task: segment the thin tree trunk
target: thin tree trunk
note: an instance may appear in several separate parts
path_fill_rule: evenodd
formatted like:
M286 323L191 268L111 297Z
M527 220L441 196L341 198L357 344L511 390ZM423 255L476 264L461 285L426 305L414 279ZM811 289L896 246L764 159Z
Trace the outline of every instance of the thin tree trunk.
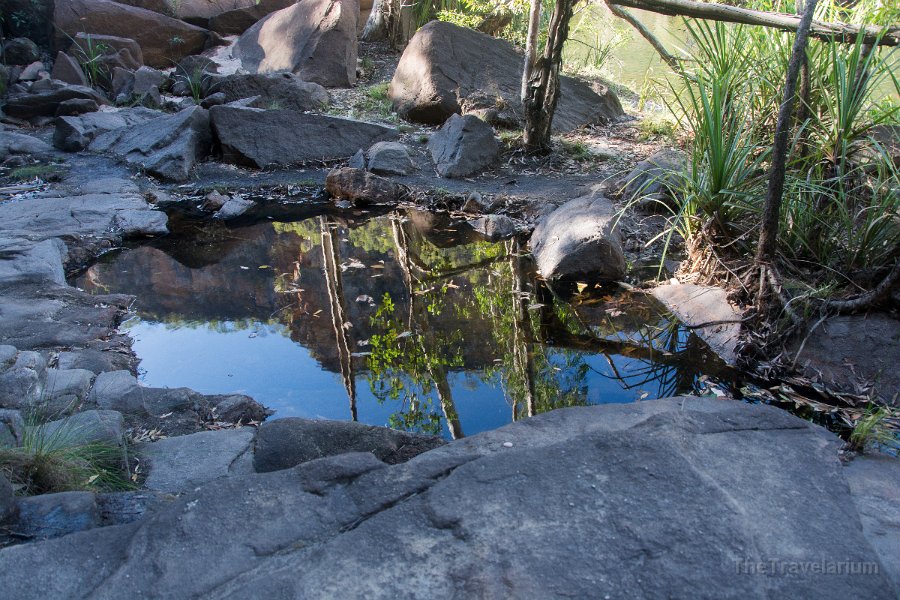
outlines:
M524 145L527 150L533 152L547 151L550 147L553 117L559 98L559 73L561 65L563 46L568 36L569 25L573 12L574 0L557 0L550 20L547 43L542 58L538 60L529 82L524 103L525 115Z
M541 9L541 0L531 0L529 15L529 21L526 41L525 58L521 87L520 98L524 104L527 96L528 85L531 78L536 58Z
M789 139L798 75L805 57L811 21L818 0L807 0L806 4L792 49L788 67L783 97L779 110L776 124L767 192L756 259L757 265L764 269L768 269L774 261L785 178ZM766 284L760 283L759 300L763 301Z
M795 15L754 10L719 4L698 2L693 0L615 0L614 3L624 7L645 10L662 14L769 27L789 31L799 31L802 18ZM811 23L808 35L828 41L834 39L847 43L855 43L859 33L864 32L863 42L889 46L900 46L900 27L888 27L884 28L815 21Z

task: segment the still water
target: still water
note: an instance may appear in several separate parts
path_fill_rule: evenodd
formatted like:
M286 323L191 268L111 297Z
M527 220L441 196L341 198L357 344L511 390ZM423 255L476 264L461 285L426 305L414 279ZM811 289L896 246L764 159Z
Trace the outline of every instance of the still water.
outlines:
M246 393L276 411L274 418L290 416L351 420L457 437L491 429L530 415L565 406L647 400L695 390L723 369L702 342L647 297L618 290L588 289L567 297L555 295L536 275L526 250L515 239L493 244L480 238L463 222L420 211L399 211L378 216L365 214L319 215L296 221L266 221L239 227L172 219L173 235L108 256L79 276L73 284L95 293L126 293L136 295L135 315L123 326L133 338L143 384L160 387L186 386L205 393Z

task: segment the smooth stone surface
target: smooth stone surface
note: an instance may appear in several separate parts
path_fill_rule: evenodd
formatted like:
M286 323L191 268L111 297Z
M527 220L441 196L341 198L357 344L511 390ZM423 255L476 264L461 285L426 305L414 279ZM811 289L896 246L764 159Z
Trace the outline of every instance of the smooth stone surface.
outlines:
M53 150L51 146L42 140L26 134L17 133L12 131L0 131L0 160L4 160L12 155L18 155L33 156L37 157L51 153Z
M0 409L0 446L15 447L22 445L25 429L25 422L20 411L11 409Z
M99 106L93 99L71 99L60 103L56 112L56 117L69 116L76 116L88 113L99 111Z
M247 428L207 431L164 439L141 445L137 450L144 456L150 459L150 472L144 485L149 490L172 493L191 491L199 485L221 477L253 472L252 456L253 452L252 446L256 432L254 428Z
M312 161L350 158L360 147L368 147L378 141L394 139L399 135L393 128L366 122L314 114L307 114L290 110L267 110L229 106L215 106L210 109L212 127L221 145L224 162L246 166L261 168L271 164L288 165Z
M69 38L80 32L130 38L136 41L142 50L143 58L147 65L158 68L167 68L185 56L200 53L210 40L210 32L206 30L155 12L122 4L108 0L67 0L63 2L55 2L53 16L54 38L57 49L63 49L69 45Z
M837 456L838 439L822 429L772 407L705 398L688 398L559 410L446 445L398 465L386 466L368 453L342 454L276 472L228 477L211 482L137 522L0 550L0 585L11 597L47 599L89 595L99 599L128 596L246 598L540 597L749 598L894 599L897 592L865 536ZM771 564L859 564L878 571L865 576L827 574L811 568L762 574L749 568ZM29 574L41 572L42 586L33 586Z
M445 442L437 437L417 434L345 421L315 420L290 417L266 422L260 424L253 461L256 472L268 472L286 469L317 459L351 452L370 452L383 463L394 464L404 462L423 452L442 446Z
M82 369L62 369L55 368L47 370L47 378L42 404L43 409L55 415L65 414L77 409L87 396L94 378L94 372Z
M618 230L615 226L616 216L612 203L602 195L592 194L569 201L540 220L530 239L530 245L538 269L542 276L551 280L569 280L593 282L616 281L625 277L626 262Z
M275 73L271 74L237 74L214 78L207 91L208 96L218 93L224 93L224 104L247 98L258 97L253 106L257 108L285 109L297 111L322 110L329 102L328 92L319 84L306 81L291 73Z
M194 106L170 115L161 116L145 122L100 134L89 145L89 150L112 154L127 163L141 168L166 180L179 182L187 180L195 163L209 154L212 142L208 111L198 106Z
M740 334L742 313L727 300L727 292L720 288L690 284L672 284L655 287L650 294L662 303L683 323L706 342L726 363L733 365L737 358L737 345Z
M53 421L32 428L40 438L73 446L86 445L96 442L115 446L122 445L124 437L124 419L121 413L111 410L88 410L71 415L63 419Z
M807 335L802 335L792 341L788 347L803 375L832 389L867 396L871 390L883 402L900 406L900 371L897 367L900 354L900 322L889 315L874 313L865 315L847 315L832 317L824 321Z
M493 242L514 237L520 230L520 226L517 221L505 215L497 214L488 214L469 221L474 230L481 234L489 241Z
M621 192L624 200L628 202L637 202L639 206L649 211L660 212L665 207L673 207L673 200L677 192L674 188L677 184L680 175L687 167L687 157L684 152L673 149L664 149L655 153L646 159L637 163L624 179L624 183Z
M250 73L290 72L299 75L303 80L331 87L351 87L356 81L357 55L357 21L359 14L359 0L300 0L295 4L269 14L244 32L233 48L234 56L239 57L243 68Z
M345 199L359 205L378 203L388 204L398 202L404 195L404 191L399 185L383 177L378 176L361 169L347 167L332 169L326 177L325 190L334 198Z
M378 175L407 175L416 169L413 162L408 148L403 143L386 141L374 144L368 150L368 170Z
M297 0L257 0L253 5L234 9L223 12L209 19L209 29L223 35L239 35L272 12L286 8L294 4Z
M14 362L0 370L0 408L23 409L39 401L43 394L47 368L46 358L40 353L31 351L22 351L17 354Z
M53 145L58 149L71 152L83 150L99 135L106 132L146 122L151 119L162 116L161 112L141 107L134 108L99 112L77 116L68 116L57 119L53 139Z
M452 113L483 113L487 109L501 115L497 120L511 124L522 121L520 93L523 56L507 41L446 22L432 21L418 30L404 51L391 82L389 93L399 117L410 121L436 125L443 123ZM587 124L609 122L625 115L621 105L613 92L599 85L596 93L588 83L569 77L561 77L561 93L553 121L553 131L568 131Z
M221 207L214 215L214 219L229 220L237 218L243 215L254 206L254 201L239 196L235 195L228 198Z
M499 145L494 136L493 128L483 121L472 115L461 116L453 113L438 131L429 138L428 147L438 173L443 177L453 178L474 175L494 164L499 159Z
M41 540L54 538L92 529L101 525L101 516L95 494L90 492L73 491L50 494L46 494L18 499L18 516L12 527L17 534L33 540Z
M95 90L86 86L70 85L65 85L55 89L33 94L29 93L9 95L4 106L4 112L10 116L22 119L30 119L38 117L54 117L60 104L66 100L79 99L87 99L95 101L98 105L109 104L108 100L101 94Z

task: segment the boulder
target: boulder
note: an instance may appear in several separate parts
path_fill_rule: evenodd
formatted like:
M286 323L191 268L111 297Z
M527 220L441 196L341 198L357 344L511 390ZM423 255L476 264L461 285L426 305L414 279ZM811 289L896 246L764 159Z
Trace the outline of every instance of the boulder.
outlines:
M208 23L209 19L225 12L251 7L256 5L259 0L180 0L170 3L165 0L126 0L121 3L162 13L197 25L204 26Z
M7 115L22 119L30 119L38 117L51 117L55 116L60 104L65 101L75 99L89 99L100 105L109 104L108 100L101 94L90 87L75 85L64 85L60 82L59 86L55 89L48 91L32 94L19 94L8 97L4 110Z
M25 67L19 74L18 79L21 82L36 81L47 77L46 67L43 62L38 60L33 62Z
M290 72L297 74L304 80L330 87L350 87L356 82L357 52L357 37L356 30L359 7L358 0L301 0L295 4L270 14L243 33L234 47L233 54L240 59L244 69L252 73Z
M0 408L22 409L32 405L42 397L46 380L47 362L42 354L32 351L22 351L17 353L14 362L8 363L0 369Z
M488 214L469 221L470 226L476 231L482 235L489 241L494 242L514 237L520 230L517 221L508 216L500 214Z
M290 468L303 463L325 457L354 452L370 452L381 461L390 464L397 464L445 444L442 438L344 421L314 420L290 417L279 419L261 424L258 432L253 462L256 472L270 472Z
M299 76L289 73L279 73L275 74L237 74L214 78L207 90L207 94L224 93L224 104L242 99L258 97L251 105L258 108L284 109L302 112L323 109L329 102L328 92L321 85L304 81Z
M274 164L285 165L324 160L345 159L351 156L361 147L367 147L376 142L396 138L398 134L394 129L380 125L354 120L315 114L306 114L291 110L264 110L253 108L229 106L215 106L209 109L213 130L220 143L224 162L259 168Z
M4 41L2 48L2 56L4 64L11 65L28 65L40 60L41 53L39 48L36 43L29 39L24 37L18 37Z
M34 435L45 440L56 440L67 445L75 446L101 443L112 446L117 446L122 444L124 440L124 419L122 413L112 410L89 410L77 413L68 417L30 428L37 431Z
M160 112L140 107L115 111L91 113L79 116L63 117L57 119L53 139L53 145L58 149L71 152L83 150L100 134L138 124L160 116Z
M25 429L25 423L20 411L12 409L0 409L0 446L11 447L16 447L22 445Z
M94 492L71 491L51 494L46 494L19 499L17 504L18 514L14 524L14 529L17 534L31 540L44 540L58 537L99 527L102 523L102 518Z
M151 469L143 487L150 490L171 493L180 493L192 490L201 484L226 476L253 472L253 453L252 446L255 436L255 428L246 427L237 429L223 429L167 438L138 446L138 452L149 460Z
M78 116L83 114L95 112L99 110L98 104L93 99L79 98L64 101L58 106L55 117L70 116Z
M364 205L372 203L389 204L399 202L405 195L405 191L401 186L385 178L370 173L364 170L350 167L332 169L327 175L325 189L334 198L341 198L349 200L358 205Z
M615 225L617 218L612 204L605 196L592 194L572 200L553 211L539 222L530 239L530 245L538 270L543 277L549 280L569 280L594 282L617 281L625 277L626 263L619 232Z
M687 167L687 157L684 152L673 149L664 149L655 153L645 160L638 162L625 178L621 192L624 200L628 202L638 201L640 205L649 210L665 206L672 207L675 196L677 192L674 188L677 184L680 175Z
M293 598L552 598L739 598L896 599L897 591L866 535L838 457L839 440L821 428L771 406L716 399L687 397L655 401L561 409L441 446L404 463L386 466L369 453L341 454L275 472L238 475L216 479L129 524L95 529L72 536L0 549L0 590L19 600L81 597L88 591L98 598L142 597Z
M47 380L45 386L45 392L41 400L42 411L55 415L64 415L78 409L82 402L86 399L94 377L94 372L82 369L62 369L54 368L47 371Z
M368 148L368 170L379 175L405 175L411 173L415 168L409 150L404 144L397 142L379 142Z
M9 131L0 131L0 161L4 160L12 155L37 156L47 155L53 151L51 146L42 140L29 135L17 133Z
M428 145L438 173L445 178L464 177L480 172L495 163L499 156L499 145L494 136L493 128L473 115L461 116L453 113L437 133L433 134L429 140Z
M69 0L55 2L53 16L56 49L67 48L69 38L79 33L107 35L133 39L140 46L145 64L158 68L167 68L185 56L200 53L211 40L209 31L152 11L125 5L109 0Z
M390 86L389 93L399 117L410 121L436 125L444 122L452 114L489 108L505 115L499 121L518 121L522 119L520 93L523 58L510 42L446 22L432 21L418 30L404 50ZM585 82L569 77L561 77L561 93L553 121L553 131L567 131L587 124L611 122L625 114L615 95L605 87L597 85L597 92Z
M157 70L146 66L143 66L135 71L134 76L133 93L139 97L150 92L155 88L157 92L164 87L168 80L168 76Z
M650 294L658 300L707 344L722 360L731 365L735 364L737 357L737 345L740 337L742 313L728 301L726 291L720 288L690 284L672 284L655 287Z
M286 8L294 4L297 0L257 0L253 5L231 9L209 18L209 29L221 35L240 35L270 13Z
M80 62L84 62L88 60L96 60L103 70L109 73L116 67L134 70L144 65L143 53L141 47L134 39L112 35L79 32L73 38L67 52Z
M152 174L171 181L185 181L196 161L208 155L211 147L208 111L198 106L183 109L175 114L158 117L149 121L100 134L90 143L89 150L113 154L128 164L138 166Z
M252 200L246 199L238 195L233 195L227 199L219 209L214 213L214 218L225 220L231 220L242 216L255 205Z

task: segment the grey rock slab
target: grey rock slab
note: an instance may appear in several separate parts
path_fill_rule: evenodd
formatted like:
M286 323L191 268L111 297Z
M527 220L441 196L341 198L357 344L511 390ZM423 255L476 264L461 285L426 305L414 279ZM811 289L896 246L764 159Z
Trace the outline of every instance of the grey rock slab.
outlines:
M43 396L41 402L43 409L54 414L64 414L73 410L86 400L94 378L94 372L82 369L59 369L55 368L47 370L47 379Z
M146 66L142 66L134 72L134 80L132 93L139 96L151 92L155 87L157 94L162 86L168 81L168 76L157 70Z
M62 351L58 354L57 365L59 369L81 369L90 371L95 374L111 371L123 370L130 362L129 357L120 352L89 348Z
M8 248L0 241L3 255L0 259L0 284L29 283L65 284L65 278L63 261L66 256L66 249L64 243L58 239L48 239L38 242L33 242L22 240L14 243Z
M314 420L289 417L266 422L260 424L253 461L256 472L267 472L285 469L320 458L351 452L370 452L381 461L390 464L404 462L421 453L444 445L444 441L437 437L418 434L344 421Z
M357 53L357 21L359 14L359 0L301 0L295 4L269 14L244 32L233 47L233 54L240 58L243 68L250 73L288 72L297 74L304 80L331 87L351 87L356 81Z
M389 94L399 115L406 120L439 126L453 113L484 113L485 109L502 115L496 120L511 124L522 120L520 93L523 56L508 42L471 29L440 21L432 21L418 30L404 50L391 82ZM568 131L591 123L606 123L625 115L615 93L597 84L596 91L588 83L565 76L561 78L561 93L553 121L553 131Z
M101 525L101 517L95 494L88 492L73 491L50 494L46 494L18 499L18 517L10 526L17 534L32 539L48 539L88 530Z
M625 176L621 191L624 200L628 202L637 202L637 205L650 212L665 212L665 207L674 208L673 200L677 194L677 186L681 175L687 167L688 156L683 152L673 149L664 149L655 153L645 160L638 162L630 172Z
M225 429L172 437L141 445L137 450L150 460L150 471L144 486L150 490L172 493L191 491L201 484L226 476L253 472L252 455L252 446L256 431L250 427L237 429Z
M742 313L727 300L727 292L720 288L690 284L673 284L655 287L650 294L662 303L680 320L707 343L726 363L734 365L737 357L736 347L740 334Z
M900 321L887 314L872 313L864 315L844 315L829 318L807 333L790 342L789 348L804 376L836 390L865 395L871 391L884 402L900 405L900 372L897 368L897 358L900 354Z
M97 376L89 395L89 400L94 404L102 409L109 409L129 412L141 409L141 403L135 401L131 402L127 401L140 386L135 376L126 370L120 370L101 373Z
M81 66L77 60L71 56L62 52L58 52L54 62L51 74L51 78L71 85L87 86L89 83L85 74Z
M67 417L39 425L31 427L32 434L50 443L77 446L98 442L115 446L123 444L124 428L124 418L120 412L111 410L87 410Z
M602 195L590 194L567 202L540 220L530 239L530 244L539 272L547 279L571 280L595 282L620 280L625 276L626 263L619 232L616 226L616 215L612 203Z
M270 13L293 5L297 0L257 0L252 5L243 7L236 7L218 14L209 19L209 29L223 35L239 35L248 29Z
M87 595L98 598L145 595L162 598L513 597L777 598L789 597L890 599L897 593L865 536L837 456L839 440L823 430L772 407L704 398L680 398L649 402L563 409L445 445L399 465L387 466L368 453L342 454L276 472L220 478L133 523L0 550L0 585L11 597L48 599ZM791 565L870 564L878 571L865 576L827 574L812 568L787 570ZM786 568L763 574L749 567L773 562ZM42 586L34 586L29 575L40 571Z
M212 82L208 87L207 94L224 93L224 103L230 103L238 100L257 97L252 106L259 108L278 108L299 111L320 110L329 103L329 94L321 85L303 80L300 76L290 73L275 73L271 74L236 74L220 77L211 77Z
M0 409L0 446L13 447L21 446L25 429L25 422L20 411L11 409Z
M41 353L32 351L22 351L17 354L15 362L9 367L0 372L0 408L21 409L32 405L42 397L46 379L47 363L46 359Z
M199 105L181 110L175 114L158 117L147 122L100 134L90 144L89 149L96 152L105 152L118 157L125 162L143 169L166 180L175 181L186 181L195 163L209 154L212 142L210 133L208 112Z
M4 160L12 155L40 156L52 153L52 147L44 141L29 135L8 131L0 131L0 160Z
M124 237L161 232L160 224L166 220L165 213L153 209L140 194L120 194L90 193L63 197L27 198L5 201L0 206L0 233L38 239L45 237L51 239L42 243L54 245L40 246L40 254L34 256L34 261L43 261L54 270L59 258L53 259L54 251L58 255L65 251L65 245L56 237L69 236L74 238L112 236ZM147 221L135 217L136 212L148 212ZM58 277L60 271L47 271L49 277ZM0 238L0 251L7 251ZM35 262L37 272L42 272ZM52 279L61 282L65 279ZM19 256L26 256L22 251ZM0 271L3 264L0 260Z
M53 140L53 144L56 148L70 152L83 151L99 134L139 124L163 115L160 112L142 107L135 108L98 112L77 116L65 116L56 120Z
M18 94L9 96L4 107L4 112L10 116L22 119L31 119L37 117L54 117L60 104L65 101L75 99L87 99L95 101L99 105L110 103L103 95L90 87L77 85L67 85L57 89L33 94Z
M214 218L225 220L229 220L237 218L243 215L255 205L254 201L235 195L228 198L224 203L220 209L215 212Z
M852 497L861 519L864 535L880 557L887 574L893 581L895 589L900 591L900 460L896 457L875 454L857 456L843 470L849 484Z
M416 169L408 148L403 143L386 141L374 144L368 150L368 170L379 175L407 175Z
M494 136L493 128L483 121L472 115L461 116L454 114L449 117L439 131L430 137L428 147L438 173L443 177L466 177L477 173L494 164L499 159L499 145Z
M99 106L94 100L88 99L73 99L62 102L58 107L56 113L56 117L69 116L76 116L87 113L95 112L99 110Z
M367 122L287 110L267 110L230 106L216 106L209 109L213 130L221 145L224 162L259 168L269 165L287 165L312 161L350 158L360 147L368 147L378 141L394 139L399 135L395 129Z

